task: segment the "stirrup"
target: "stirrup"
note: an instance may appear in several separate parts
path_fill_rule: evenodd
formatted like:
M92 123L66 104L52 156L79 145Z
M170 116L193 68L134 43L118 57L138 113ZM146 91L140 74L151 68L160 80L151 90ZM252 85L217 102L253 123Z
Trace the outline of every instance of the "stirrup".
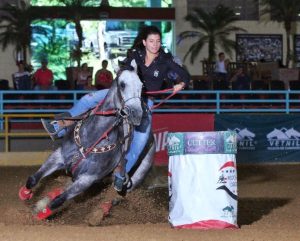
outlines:
M130 178L127 172L125 174L125 180L123 184L124 186L128 184L130 180Z

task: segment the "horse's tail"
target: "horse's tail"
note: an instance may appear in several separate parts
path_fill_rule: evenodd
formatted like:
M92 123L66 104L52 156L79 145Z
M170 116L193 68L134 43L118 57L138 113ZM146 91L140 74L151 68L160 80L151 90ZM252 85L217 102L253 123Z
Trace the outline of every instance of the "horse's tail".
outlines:
M153 139L149 146L148 145L148 150L146 154L142 160L140 164L135 171L131 177L131 181L128 187L128 192L132 191L132 190L140 184L144 179L151 167L153 162L153 158L156 150L156 147L154 137Z

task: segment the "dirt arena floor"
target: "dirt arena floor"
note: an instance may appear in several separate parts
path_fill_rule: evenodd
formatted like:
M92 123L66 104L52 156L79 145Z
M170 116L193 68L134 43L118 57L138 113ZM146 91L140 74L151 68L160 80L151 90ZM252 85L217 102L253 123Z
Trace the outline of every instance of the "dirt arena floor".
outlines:
M48 221L37 221L33 219L31 211L33 204L54 187L62 186L65 182L70 182L70 178L60 173L44 180L39 186L37 192L32 200L24 203L20 201L17 194L20 186L24 185L27 177L35 171L38 167L0 167L0 241L34 241L62 241L66 240L75 241L101 240L117 241L178 241L198 241L202 240L209 241L219 240L240 241L286 241L300 241L300 165L285 165L238 166L239 205L238 218L239 229L233 230L182 230L172 229L167 221L168 211L168 194L166 188L146 189L139 189L126 196L118 205L113 207L111 214L96 226L89 226L90 217L96 218L100 203L111 197L111 189L99 184L92 187L87 193L76 198L68 203Z

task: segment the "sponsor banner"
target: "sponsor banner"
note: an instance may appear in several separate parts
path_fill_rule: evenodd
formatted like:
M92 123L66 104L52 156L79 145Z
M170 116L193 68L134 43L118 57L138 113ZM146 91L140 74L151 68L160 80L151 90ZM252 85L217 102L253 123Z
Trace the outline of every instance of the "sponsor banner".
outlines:
M300 147L300 115L294 114L281 114L268 114L260 115L256 114L240 115L230 115L223 114L221 115L217 115L215 119L215 129L220 130L235 131L237 134L237 159L239 163L275 162L296 162L300 161L299 155Z
M221 154L226 153L231 154L235 154L237 150L236 141L236 132L232 131L221 131L217 132L186 132L174 133L172 132L168 134L167 139L167 147L169 156L175 155L196 154Z
M174 155L169 157L168 181L169 187L169 221L173 227L178 228L209 229L237 228L237 205L238 201L237 178L237 174L235 154L187 154L185 155Z
M163 114L153 113L153 119L152 126L155 139L156 143L155 165L167 165L168 163L167 146L166 148L167 138L167 134L170 132L191 132L214 131L214 114L205 114L195 113L191 114L187 113L179 114Z

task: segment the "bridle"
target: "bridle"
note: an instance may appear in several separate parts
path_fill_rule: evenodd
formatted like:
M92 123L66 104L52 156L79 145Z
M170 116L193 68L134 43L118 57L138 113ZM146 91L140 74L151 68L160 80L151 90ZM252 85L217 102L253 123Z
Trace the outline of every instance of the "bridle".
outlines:
M121 104L121 108L117 108L105 110L99 110L103 105L105 99L98 103L96 107L87 115L85 117L78 121L74 129L74 140L80 151L80 155L76 153L72 161L76 163L72 167L71 172L74 173L81 162L83 160L91 153L103 153L111 151L116 147L118 143L122 145L122 152L120 160L123 158L129 147L133 130L133 124L129 120L130 114L132 113L130 109L126 104L129 100L135 99L139 99L141 102L141 97L135 96L124 100L120 90L119 79L119 73L116 78L117 84L117 90L118 98ZM115 116L115 119L113 123L92 145L88 147L84 147L81 143L80 132L81 127L85 120L91 115L106 116ZM121 140L118 140L118 142L98 147L97 146L101 141L105 139L109 140L109 133L122 124L123 126L123 136ZM114 106L118 106L116 102L116 98L114 98Z
M105 99L99 102L96 107L92 110L92 114L99 115L106 115L115 114L119 112L119 114L125 117L127 112L127 117L128 117L128 113L131 113L130 108L129 109L127 105L126 107L126 102L127 102L133 99L138 99L141 103L142 101L141 97L137 96L131 97L125 100L124 99L122 95L120 90L121 88L119 81L119 78L123 70L128 70L132 71L134 69L128 68L123 68L122 70L118 71L117 76L115 80L117 84L117 93L120 100L121 106L122 107L118 109L114 109L103 111L98 111L99 107L104 103ZM118 106L119 105L115 102L116 100L115 98L114 101L114 106ZM128 110L128 112L124 111L124 110Z

